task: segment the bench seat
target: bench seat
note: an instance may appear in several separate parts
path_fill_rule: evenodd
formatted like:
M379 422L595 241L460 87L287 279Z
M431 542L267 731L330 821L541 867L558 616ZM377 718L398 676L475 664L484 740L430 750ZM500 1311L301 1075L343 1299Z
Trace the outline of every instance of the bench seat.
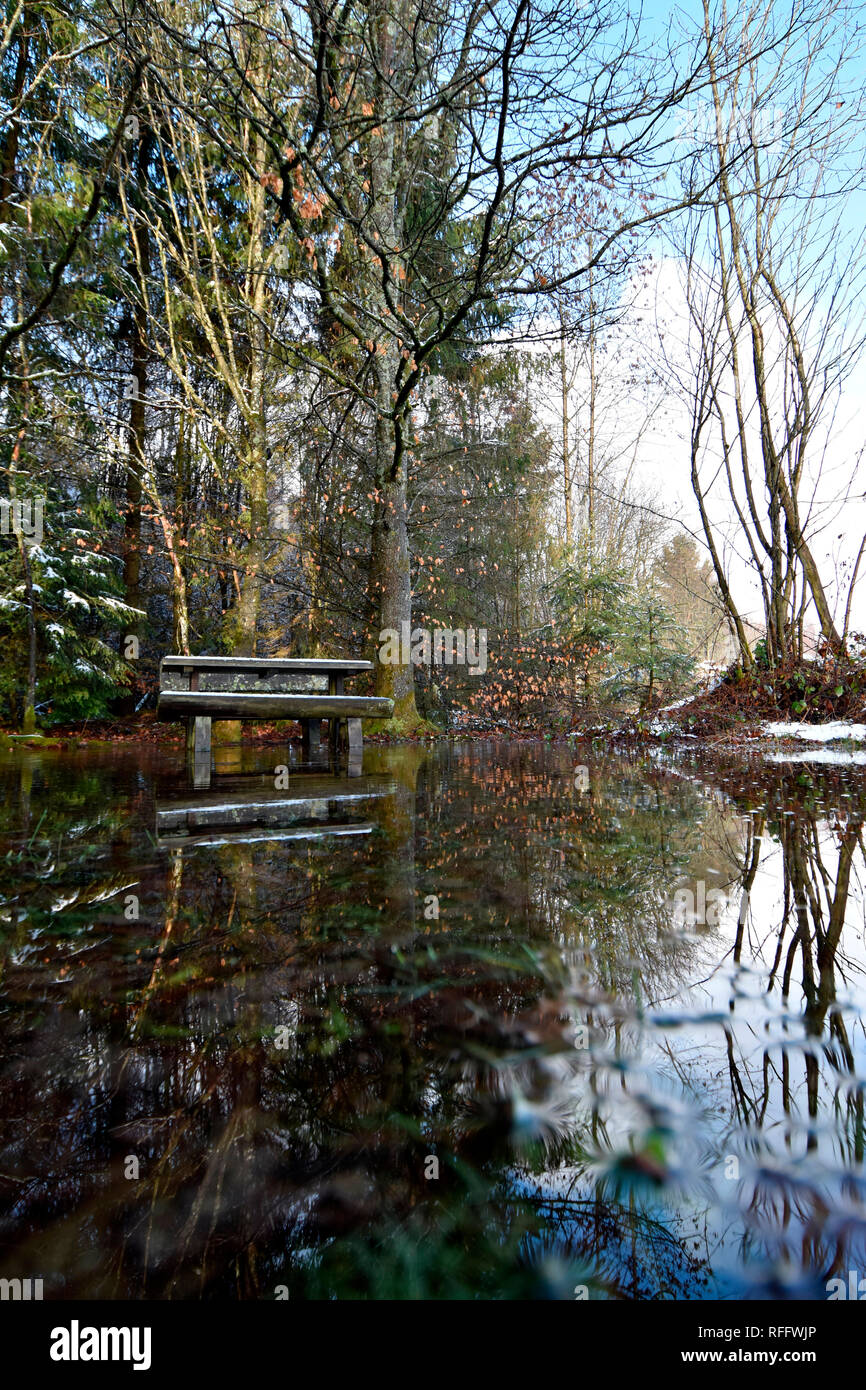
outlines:
M157 714L158 720L169 721L185 717L204 716L215 719L315 719L388 718L393 712L393 701L386 697L270 692L214 692L161 690L159 696Z

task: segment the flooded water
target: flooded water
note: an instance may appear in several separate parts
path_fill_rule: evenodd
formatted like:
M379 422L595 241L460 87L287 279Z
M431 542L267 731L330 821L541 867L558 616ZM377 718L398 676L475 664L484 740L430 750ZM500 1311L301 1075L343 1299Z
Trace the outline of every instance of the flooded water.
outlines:
M365 750L363 768L301 767L283 747L223 751L210 787L193 787L179 756L145 751L13 752L2 755L0 970L0 1277L42 1277L47 1298L450 1298L733 1299L758 1296L827 1299L830 1279L866 1275L864 877L865 770L807 763L751 765L540 744L477 743Z

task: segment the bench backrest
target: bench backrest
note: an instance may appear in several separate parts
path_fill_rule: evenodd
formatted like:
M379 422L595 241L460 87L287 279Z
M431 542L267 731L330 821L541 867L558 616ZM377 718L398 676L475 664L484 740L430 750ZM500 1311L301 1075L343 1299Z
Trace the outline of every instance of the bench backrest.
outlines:
M373 662L338 658L259 658L169 655L160 662L160 691L199 691L203 693L305 693L327 692L332 680L372 670Z

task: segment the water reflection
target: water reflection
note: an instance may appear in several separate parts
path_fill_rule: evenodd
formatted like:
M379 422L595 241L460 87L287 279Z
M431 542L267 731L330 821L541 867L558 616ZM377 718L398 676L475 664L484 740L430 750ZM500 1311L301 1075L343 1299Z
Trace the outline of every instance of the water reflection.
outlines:
M686 1298L790 1295L824 1298L829 1277L865 1268L863 1160L864 1014L862 783L835 769L664 764L635 756L599 755L579 791L566 748L477 744L365 750L363 768L296 767L277 779L282 750L236 751L207 789L189 786L180 761L118 753L9 753L3 766L2 1059L0 1066L0 1277L42 1277L50 1297L574 1297Z

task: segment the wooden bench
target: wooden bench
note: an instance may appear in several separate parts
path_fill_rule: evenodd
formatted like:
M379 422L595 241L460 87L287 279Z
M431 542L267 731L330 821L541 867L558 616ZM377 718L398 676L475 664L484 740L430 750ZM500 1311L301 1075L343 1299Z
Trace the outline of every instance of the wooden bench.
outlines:
M329 741L333 753L337 751L340 725L344 723L350 755L357 756L363 745L362 724L363 718L387 718L394 712L392 699L344 694L344 679L373 669L373 662L325 658L262 658L168 655L160 662L160 688L156 718L162 721L187 720L187 750L196 763L210 760L212 720L297 719L301 721L305 757L309 757L312 745L319 745L322 719L329 720Z

